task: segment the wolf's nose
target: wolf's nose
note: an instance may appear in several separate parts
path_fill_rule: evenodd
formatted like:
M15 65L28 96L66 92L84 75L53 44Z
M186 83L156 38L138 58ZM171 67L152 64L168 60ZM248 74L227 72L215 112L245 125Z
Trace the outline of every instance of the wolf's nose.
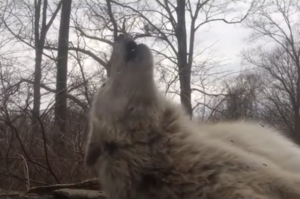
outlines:
M122 34L118 34L120 35L116 38L123 39L125 36Z

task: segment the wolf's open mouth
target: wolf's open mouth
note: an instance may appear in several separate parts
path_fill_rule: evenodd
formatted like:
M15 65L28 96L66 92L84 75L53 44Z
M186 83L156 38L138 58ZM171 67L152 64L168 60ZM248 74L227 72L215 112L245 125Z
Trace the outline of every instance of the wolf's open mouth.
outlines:
M129 61L135 58L136 56L137 45L136 42L132 41L129 41L127 45L126 46L126 60Z

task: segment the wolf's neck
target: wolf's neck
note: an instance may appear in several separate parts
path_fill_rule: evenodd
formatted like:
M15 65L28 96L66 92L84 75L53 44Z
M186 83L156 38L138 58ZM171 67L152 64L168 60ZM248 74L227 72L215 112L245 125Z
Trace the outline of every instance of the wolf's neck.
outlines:
M137 96L133 95L128 98L127 104L125 109L124 110L123 115L125 118L132 119L142 122L142 121L147 122L155 122L163 113L165 106L165 101L161 94L159 92L155 91L155 93L150 94L146 94Z

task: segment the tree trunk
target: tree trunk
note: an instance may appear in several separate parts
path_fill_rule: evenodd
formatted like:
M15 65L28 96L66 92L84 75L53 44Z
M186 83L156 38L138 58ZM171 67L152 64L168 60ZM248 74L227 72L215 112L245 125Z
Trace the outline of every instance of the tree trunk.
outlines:
M188 65L187 60L187 37L186 30L185 11L185 7L186 1L184 0L177 0L177 10L176 8L177 16L177 24L178 24L176 32L176 36L178 43L178 66L179 70L180 90L180 95L181 103L190 117L192 117L191 95L191 87L190 83L191 75L191 66Z
M59 128L60 133L63 134L65 133L66 124L67 102L67 75L68 55L68 51L69 31L70 17L72 0L61 0L63 1L62 5L61 16L59 35L57 66L56 92L55 101L55 120Z
M36 45L40 47L37 50L36 48L35 57L36 55L35 60L34 86L34 97L33 101L32 120L32 126L35 132L38 130L39 122L38 124L38 119L40 115L40 105L41 97L40 93L41 77L41 70L42 58L42 54L40 45Z
M34 81L34 87L33 102L32 119L31 124L34 132L37 132L38 130L39 125L38 120L40 116L40 108L41 96L40 94L41 76L42 56L43 54L44 41L43 34L40 34L40 28L39 21L40 23L41 14L42 0L37 0L39 1L35 1L34 31L35 45L35 60ZM44 20L44 15L46 15L45 10L46 7L47 9L47 2L44 2L43 11L42 15Z

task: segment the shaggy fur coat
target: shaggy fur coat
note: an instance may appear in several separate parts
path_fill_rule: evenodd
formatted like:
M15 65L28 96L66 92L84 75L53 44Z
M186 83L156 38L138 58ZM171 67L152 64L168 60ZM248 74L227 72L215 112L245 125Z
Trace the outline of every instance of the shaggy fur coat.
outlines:
M86 166L97 166L99 173L99 179L103 189L107 193L109 198L117 199L134 198L146 199L161 198L167 199L184 198L219 199L223 198L238 199L244 198L263 199L300 199L300 176L286 172L268 158L250 153L226 142L212 137L187 118L181 107L174 104L161 95L154 82L153 65L153 59L150 49L144 44L138 44L121 34L116 40L110 61L111 75L95 96L90 113L90 129L85 158Z

